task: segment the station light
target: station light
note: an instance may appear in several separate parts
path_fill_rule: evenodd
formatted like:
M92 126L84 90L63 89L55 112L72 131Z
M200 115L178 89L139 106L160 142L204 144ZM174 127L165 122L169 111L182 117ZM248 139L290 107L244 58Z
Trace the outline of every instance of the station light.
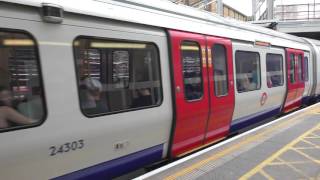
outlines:
M28 39L4 39L3 41L3 45L6 46L33 46L34 44L34 42L32 40Z
M182 45L181 48L181 50L188 50L199 51L199 47L197 46L196 46Z
M91 42L90 45L90 47L95 48L113 48L117 49L121 48L134 49L144 49L146 48L146 44L132 43L125 43L109 42Z

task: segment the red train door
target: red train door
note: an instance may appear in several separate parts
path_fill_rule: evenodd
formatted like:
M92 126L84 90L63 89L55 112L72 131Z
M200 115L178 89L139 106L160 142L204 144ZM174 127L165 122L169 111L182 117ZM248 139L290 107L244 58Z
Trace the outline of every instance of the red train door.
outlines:
M222 38L214 37L207 37L208 66L209 77L210 97L210 112L209 119L207 125L207 129L205 143L206 144L213 142L222 138L228 135L234 109L234 103L235 99L234 92L233 66L232 57L232 45L231 40Z
M288 112L295 109L300 107L302 103L302 99L304 88L303 71L303 59L304 55L303 51L289 48L286 49L287 69L287 94L283 110L283 112Z
M169 33L171 41L171 47L174 82L173 86L175 93L175 128L173 134L173 138L171 154L174 157L181 155L200 147L203 143L209 112L209 105L208 82L206 62L206 41L205 36L196 34L170 30Z

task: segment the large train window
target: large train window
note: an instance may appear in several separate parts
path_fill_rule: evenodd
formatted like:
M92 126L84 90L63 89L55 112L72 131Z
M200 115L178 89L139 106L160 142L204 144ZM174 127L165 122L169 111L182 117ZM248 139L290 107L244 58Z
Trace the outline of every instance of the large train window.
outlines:
M237 88L238 92L245 92L250 91L257 90L261 88L261 81L260 62L260 58L259 53L255 52L243 51L236 51L235 57L236 65L236 74Z
M266 61L267 77L267 85L269 88L273 87L282 86L284 81L283 74L283 59L282 55L278 54L270 54L268 53L266 57Z
M224 96L228 94L228 80L227 63L226 50L224 46L219 44L215 44L212 48L212 54L214 73L214 79L215 91L215 95L219 97L220 96Z
M78 37L74 42L74 50L77 68L77 75L79 88L80 104L81 110L85 115L90 117L109 113L125 111L156 106L160 105L162 98L162 94L160 76L159 54L156 45L150 43L123 41L85 37Z
M183 70L184 85L185 99L189 101L194 100L200 99L203 96L202 78L201 64L200 47L196 42L186 41L184 41L181 45L182 60Z
M290 54L290 72L289 70L290 81L291 83L295 83L295 56L294 54Z
M298 60L297 64L298 72L297 71L298 75L298 78L299 82L303 81L303 66L302 55L298 55Z
M4 131L34 126L39 124L45 119L45 107L42 84L41 83L41 76L36 42L34 40L29 34L23 32L4 30L0 30L0 131Z
M305 56L304 59L304 65L303 63L304 71L304 81L308 81L309 80L308 65L308 57Z

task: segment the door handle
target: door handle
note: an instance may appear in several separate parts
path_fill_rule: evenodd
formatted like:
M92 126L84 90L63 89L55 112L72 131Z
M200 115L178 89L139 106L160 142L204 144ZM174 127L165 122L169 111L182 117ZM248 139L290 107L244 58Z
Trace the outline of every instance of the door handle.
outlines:
M180 86L176 86L176 93L180 93L181 91L181 90Z
M231 80L230 82L230 86L233 86L233 81Z

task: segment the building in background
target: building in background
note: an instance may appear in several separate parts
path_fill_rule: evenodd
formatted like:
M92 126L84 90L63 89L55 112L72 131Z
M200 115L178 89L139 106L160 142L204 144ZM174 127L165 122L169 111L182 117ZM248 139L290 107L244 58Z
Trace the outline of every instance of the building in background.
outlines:
M219 14L218 11L218 6L219 1L215 0L170 0L175 3L182 4L197 8L206 10L213 13ZM233 8L227 5L222 3L222 10L221 15L224 17L228 17L242 21L246 21L250 20L250 17L249 17Z

